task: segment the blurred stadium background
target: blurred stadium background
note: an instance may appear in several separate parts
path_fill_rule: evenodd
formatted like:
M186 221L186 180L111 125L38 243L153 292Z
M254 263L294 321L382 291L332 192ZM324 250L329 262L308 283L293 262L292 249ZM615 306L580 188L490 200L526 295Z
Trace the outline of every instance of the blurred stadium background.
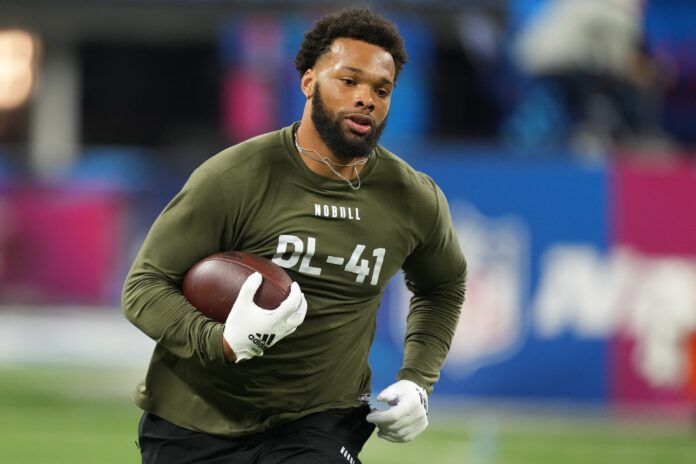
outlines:
M432 427L414 443L400 446L372 439L363 454L366 463L696 463L694 408L696 388L696 2L689 0L437 0L359 2L395 19L406 39L411 61L399 81L383 144L436 179L448 196L470 267L469 293L452 351L433 398ZM302 98L292 60L306 28L322 13L349 5L345 2L181 0L6 0L0 3L0 463L138 463L135 428L140 413L130 402L130 392L144 371L153 343L126 322L118 309L122 280L152 220L199 162L236 141L289 124L301 114ZM374 390L389 385L399 365L407 295L397 278L384 297L373 354Z

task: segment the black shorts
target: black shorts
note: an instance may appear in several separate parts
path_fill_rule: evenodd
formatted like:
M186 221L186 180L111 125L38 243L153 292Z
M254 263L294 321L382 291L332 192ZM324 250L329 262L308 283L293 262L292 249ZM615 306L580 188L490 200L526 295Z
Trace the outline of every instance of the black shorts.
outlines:
M364 417L369 413L369 406L358 408L328 411L313 414L265 432L237 438L223 438L182 428L146 411L142 416L138 430L142 464L330 464L359 464L358 454L374 429L374 425L367 422Z

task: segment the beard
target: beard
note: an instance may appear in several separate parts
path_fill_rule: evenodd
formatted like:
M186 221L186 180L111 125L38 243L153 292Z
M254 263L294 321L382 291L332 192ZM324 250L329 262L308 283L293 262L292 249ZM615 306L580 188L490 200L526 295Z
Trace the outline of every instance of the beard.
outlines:
M315 127L321 138L338 160L342 162L349 162L355 158L368 156L374 150L383 131L386 126L386 118L381 124L372 127L371 131L364 135L347 134L340 124L344 117L343 113L335 114L327 109L321 97L318 83L314 89L314 94L312 98L312 113L311 117Z

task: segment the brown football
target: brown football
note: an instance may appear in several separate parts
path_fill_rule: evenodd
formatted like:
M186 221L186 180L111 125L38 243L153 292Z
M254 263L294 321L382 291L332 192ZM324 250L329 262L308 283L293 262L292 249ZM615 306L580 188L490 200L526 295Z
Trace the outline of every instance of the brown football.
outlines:
M265 309L275 309L285 300L289 293L292 281L284 269L267 259L250 253L233 251L217 253L202 260L193 266L185 275L182 286L182 292L194 307L211 318L220 322L225 321L234 303L243 284L250 275L257 271L261 273L263 277L262 283L254 298L256 304Z

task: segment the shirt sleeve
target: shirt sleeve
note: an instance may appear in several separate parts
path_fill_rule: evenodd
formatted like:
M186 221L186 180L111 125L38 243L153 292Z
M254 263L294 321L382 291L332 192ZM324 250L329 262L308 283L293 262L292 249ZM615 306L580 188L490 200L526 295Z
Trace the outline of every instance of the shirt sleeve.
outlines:
M122 294L122 308L127 318L142 331L173 354L181 358L197 358L202 365L226 363L222 346L223 325L207 317L195 309L181 293L181 283L187 270L200 260L223 249L227 233L226 229L227 203L215 175L200 168L193 173L181 191L172 199L153 224L126 278Z
M447 202L442 191L433 183L437 202L435 221L428 236L407 259L403 266L407 286L413 294L410 303L404 347L403 365L396 378L411 380L431 392L434 384L438 381L440 371L450 347L458 321L465 294L466 270L466 263L453 226Z

